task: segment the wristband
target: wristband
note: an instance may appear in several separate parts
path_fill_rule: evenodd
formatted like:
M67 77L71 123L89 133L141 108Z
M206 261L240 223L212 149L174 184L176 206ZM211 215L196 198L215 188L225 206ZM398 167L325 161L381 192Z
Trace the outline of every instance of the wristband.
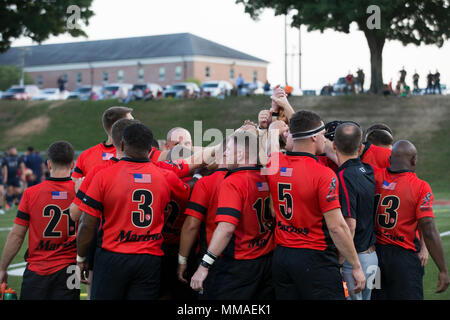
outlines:
M205 261L203 259L200 264L202 266L208 269L212 266Z
M193 177L193 178L200 179L203 177L203 176L197 173L198 174L194 174Z
M187 257L181 256L179 253L178 256L178 264L183 265L187 264Z
M78 254L76 260L77 263L81 263L85 261L86 259L86 257L80 257Z
M272 112L272 117L277 117L281 114L279 112Z

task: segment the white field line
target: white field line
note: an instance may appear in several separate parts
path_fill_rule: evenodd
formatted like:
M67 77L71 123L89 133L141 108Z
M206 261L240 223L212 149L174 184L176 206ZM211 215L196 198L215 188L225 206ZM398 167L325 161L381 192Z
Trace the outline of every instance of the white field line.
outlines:
M13 228L10 227L8 228L0 228L0 232L5 231L9 231Z
M440 237L442 237L450 235L450 231L447 231L442 233L441 232Z

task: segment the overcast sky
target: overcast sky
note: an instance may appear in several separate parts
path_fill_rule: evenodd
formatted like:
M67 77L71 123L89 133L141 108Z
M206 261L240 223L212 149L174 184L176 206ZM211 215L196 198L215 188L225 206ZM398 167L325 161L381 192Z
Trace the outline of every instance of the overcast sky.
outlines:
M237 5L234 0L94 0L92 9L95 13L85 30L89 38L75 38L65 35L50 38L44 44L81 41L188 32L269 61L268 78L272 84L284 83L284 17L275 17L273 10L267 9L257 21L252 20L249 15L244 13L244 5ZM320 89L323 85L336 82L337 78L345 75L350 71L355 74L358 68L362 68L366 74L366 90L370 85L370 55L366 40L362 32L353 27L350 34L339 33L330 30L323 33L306 31L306 27L301 28L302 43L302 89ZM396 81L399 76L398 71L404 66L408 73L407 82L412 83L411 77L416 69L421 76L420 87L426 86L426 74L430 71L434 72L439 69L441 76L441 83L450 85L450 44L448 40L441 49L434 46L418 46L411 45L404 47L400 42L392 41L386 43L383 55L383 72L385 84L392 78ZM298 87L298 56L288 58L288 82ZM298 53L298 29L288 29L288 53ZM32 44L31 40L23 38L13 42L13 46L28 45Z

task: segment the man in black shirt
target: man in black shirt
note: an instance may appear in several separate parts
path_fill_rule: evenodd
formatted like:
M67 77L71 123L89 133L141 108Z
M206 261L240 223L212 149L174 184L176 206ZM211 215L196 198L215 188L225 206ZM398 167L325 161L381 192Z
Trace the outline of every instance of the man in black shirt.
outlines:
M7 153L6 153L2 163L3 183L6 188L6 199L7 205L11 206L15 198L16 200L15 204L18 205L21 195L23 191L20 179L18 175L20 169L21 175L24 175L25 167L23 161L17 154L17 149L14 147L9 147Z
M341 206L341 210L353 236L355 248L367 281L365 289L356 295L353 290L354 286L354 281L352 277L352 266L346 261L344 261L342 272L344 279L347 283L349 294L348 300L370 300L371 291L378 265L378 261L374 246L376 238L374 232L374 208L375 182L373 168L368 164L362 163L358 155L363 147L362 143L362 131L356 124L347 122L342 124L337 127L333 144L337 154L339 168L337 174L339 181L339 197Z

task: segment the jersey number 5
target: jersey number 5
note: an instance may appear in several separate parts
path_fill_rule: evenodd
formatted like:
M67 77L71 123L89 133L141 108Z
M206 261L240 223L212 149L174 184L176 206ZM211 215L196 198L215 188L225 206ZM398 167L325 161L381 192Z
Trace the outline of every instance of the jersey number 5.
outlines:
M290 193L285 191L290 191L292 188L291 184L287 184L279 183L278 186L278 199L280 202L279 207L281 215L287 220L291 220L293 213L293 199ZM280 203L285 200L285 204Z
M149 227L152 223L153 217L153 211L151 207L153 200L153 194L148 190L138 189L133 192L132 199L133 202L137 202L139 203L138 207L140 211L132 211L132 216L131 218L133 225L139 228L145 228Z
M382 195L378 194L375 196L377 215L377 222L379 226L386 229L390 229L394 228L397 222L398 216L397 211L400 205L400 200L397 196L389 195L384 197L381 201L381 206L386 207L383 212L379 211L379 208L381 196Z

